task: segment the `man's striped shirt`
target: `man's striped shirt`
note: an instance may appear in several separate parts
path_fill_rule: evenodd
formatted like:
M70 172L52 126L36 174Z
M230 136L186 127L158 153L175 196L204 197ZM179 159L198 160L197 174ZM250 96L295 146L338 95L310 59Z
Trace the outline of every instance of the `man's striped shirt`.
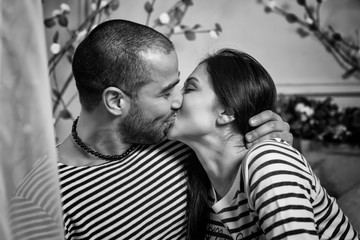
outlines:
M349 222L347 218L337 204L334 198L330 197L322 186L304 157L296 150L283 141L277 140L269 140L255 146L251 149L242 163L235 181L229 192L220 200L214 203L212 207L216 214L226 226L225 230L229 231L234 239L260 239L264 237L268 239L358 239L358 235ZM222 231L220 225L217 229ZM215 228L214 223L210 228Z
M141 146L124 159L93 166L69 166L58 162L61 188L65 231L65 239L184 239L186 234L187 180L185 172L186 168L186 160L191 152L187 146L178 142L167 141L154 146Z

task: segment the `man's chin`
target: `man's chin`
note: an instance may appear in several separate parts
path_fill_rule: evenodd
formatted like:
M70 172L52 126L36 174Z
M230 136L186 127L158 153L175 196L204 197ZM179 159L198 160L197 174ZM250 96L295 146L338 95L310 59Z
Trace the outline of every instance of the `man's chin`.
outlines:
M153 134L153 137L151 138L147 138L147 143L143 143L149 145L155 145L160 143L166 140L167 138L167 134L169 130L169 127L164 128L161 132L160 130L157 134Z
M161 131L156 132L150 132L152 133L146 132L138 132L137 134L127 135L125 138L122 134L123 141L130 144L150 145L155 145L160 143L166 139L166 133L165 133Z

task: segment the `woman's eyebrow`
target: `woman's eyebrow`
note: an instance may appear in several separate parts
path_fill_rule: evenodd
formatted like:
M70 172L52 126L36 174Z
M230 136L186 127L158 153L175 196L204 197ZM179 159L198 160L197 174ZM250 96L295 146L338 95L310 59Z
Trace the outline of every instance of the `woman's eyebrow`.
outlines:
M190 77L188 78L187 78L184 84L186 84L191 81L194 81L199 82L199 80L195 77Z

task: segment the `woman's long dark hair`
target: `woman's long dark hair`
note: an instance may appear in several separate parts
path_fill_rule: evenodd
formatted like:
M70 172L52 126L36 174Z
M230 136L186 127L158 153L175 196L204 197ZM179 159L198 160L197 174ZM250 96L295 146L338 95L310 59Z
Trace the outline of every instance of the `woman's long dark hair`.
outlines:
M208 192L211 186L210 181L207 175L200 162L197 158L195 153L193 152L187 163L188 185L188 205L187 214L188 218L187 227L187 239L192 240L198 240L205 239L206 233L206 229L209 217Z
M231 49L222 49L217 52L205 58L200 64L206 64L207 71L209 74L214 91L220 104L225 108L227 112L235 117L234 128L243 135L252 130L248 122L251 117L266 110L270 110L274 111L276 100L276 90L275 85L270 75L258 61L246 53ZM205 239L206 231L209 216L208 195L211 185L205 171L198 160L195 155L190 161L188 167L188 173L189 197L188 202L189 206L188 211L188 239Z
M276 96L276 87L270 75L262 65L258 61L248 54L232 49L222 49L215 54L211 55L201 62L207 64L207 70L210 76L214 91L220 104L230 113L235 116L235 126L239 132L244 135L253 129L248 123L250 118L255 115L266 110L275 110Z

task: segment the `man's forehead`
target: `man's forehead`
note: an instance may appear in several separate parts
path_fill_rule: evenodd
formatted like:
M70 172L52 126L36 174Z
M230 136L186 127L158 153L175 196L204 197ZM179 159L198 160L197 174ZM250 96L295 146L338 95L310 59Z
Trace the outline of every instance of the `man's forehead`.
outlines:
M152 85L160 91L166 89L171 88L175 86L180 82L179 75L171 78L167 78L162 81L151 80L151 81L147 84Z
M168 78L164 78L160 80L158 79L152 79L140 89L139 94L141 95L145 94L146 95L158 95L162 93L164 93L171 90L173 88L178 85L180 81L179 77L180 73L178 71L178 74Z

